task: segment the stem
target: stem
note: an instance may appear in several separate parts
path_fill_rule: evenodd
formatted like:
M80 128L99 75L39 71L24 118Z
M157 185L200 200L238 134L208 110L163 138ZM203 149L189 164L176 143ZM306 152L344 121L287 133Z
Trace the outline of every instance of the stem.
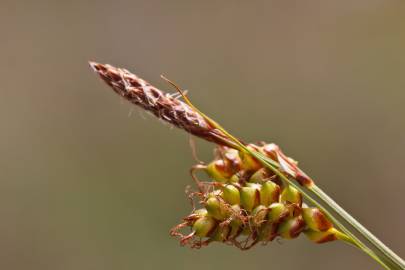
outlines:
M403 260L383 243L354 218L339 205L316 185L314 185L308 189L312 190L325 204L330 206L339 216L350 224L376 248L396 266L400 269L405 269L405 264Z
M387 270L393 269L385 263L381 258L370 249L359 239L353 234L338 220L324 207L317 201L310 196L303 186L299 185L293 181L292 181L271 164L267 162L268 158L259 153L251 151L251 154L261 161L263 165L270 169L278 176L282 179L282 181L292 186L301 192L306 199L314 205L324 212L327 217L344 232L344 233L340 239L358 248L364 252L372 258ZM404 269L402 268L396 268L394 269Z
M278 168L280 164L258 152L248 149L245 145L216 122L203 113L193 105L186 95L175 85L174 85L189 106L202 116L212 127L219 130L231 141L235 142L235 149L237 149L251 155L256 158L265 166L274 172L284 182L291 185L302 193L305 198L324 212L332 222L338 226L347 236L343 240L355 246L360 249L372 258L387 270L405 270L405 265L402 259L398 256L386 246L365 228L356 220L342 208L332 199L318 187L314 184L307 186L302 186L289 179ZM369 248L348 229L325 208L316 200L307 193L310 192L336 212L341 218L351 225L362 235L377 249L385 256L381 258Z
M324 212L331 221L335 224L348 236L343 240L355 246L367 254L387 270L392 270L391 265L393 265L395 269L401 270L405 269L404 267L389 258L389 261L383 260L375 253L370 249L338 220L324 207L317 201L310 196L305 188L292 181L276 168L274 161L265 156L260 153L251 150L217 124L216 122L211 121L212 124L223 132L238 145L238 148L258 159L262 164L271 170L287 184L291 185L302 193L305 198ZM349 215L353 221L354 219L335 202L314 184L310 187L305 187L310 191L311 191L330 207L336 211L341 210L348 216L339 215L350 224L352 220L346 219ZM324 197L322 197L317 193L324 195ZM315 190L311 188L315 186ZM373 245L378 246L374 242ZM356 222L362 227L360 223ZM385 248L389 249L385 245Z
M343 240L353 245L358 248L364 252L372 258L387 270L392 270L392 268L370 249L359 239L353 234L323 206L310 196L303 186L299 185L293 181L292 181L281 172L277 168L274 161L265 156L260 153L253 151L249 149L242 143L240 141L230 134L215 122L211 120L211 124L220 130L238 145L239 150L242 150L247 153L258 159L263 165L271 170L285 183L291 185L302 193L305 198L324 212L330 220L340 228L346 235L346 236ZM322 192L329 199L335 203L333 204L328 203L328 201L322 200L333 209L337 204L328 196ZM395 269L405 269L400 266L395 265ZM345 220L350 223L345 217L341 217ZM312 192L311 188L306 187ZM312 187L313 186L317 187L313 183ZM339 208L344 211L340 206ZM344 212L348 215L350 214Z
M392 268L388 266L376 255L376 254L366 247L362 246L361 243L358 242L353 239L342 233L338 234L338 239L344 241L350 245L351 245L361 250L372 258L385 268L385 269L389 270Z

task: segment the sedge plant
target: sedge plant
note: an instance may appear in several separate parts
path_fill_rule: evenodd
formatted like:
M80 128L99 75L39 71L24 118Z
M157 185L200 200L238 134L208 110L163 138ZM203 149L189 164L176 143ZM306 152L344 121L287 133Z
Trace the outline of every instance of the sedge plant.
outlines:
M266 244L278 238L293 239L302 234L315 243L324 243L337 240L358 248L380 264L384 269L405 270L405 262L341 207L330 197L306 174L298 167L297 162L283 153L279 146L273 143L246 143L232 135L219 124L194 106L184 92L174 83L162 76L170 84L177 90L176 94L165 93L128 71L108 65L90 62L92 68L116 93L136 105L153 114L160 119L193 135L216 144L214 160L206 164L201 162L191 168L191 175L196 184L196 190L187 190L193 208L190 214L183 218L182 222L170 231L171 235L179 238L181 245L187 245L193 248L200 248L215 242L222 242L244 250L249 249L259 243ZM197 176L197 171L203 171L208 177L210 181L201 181Z

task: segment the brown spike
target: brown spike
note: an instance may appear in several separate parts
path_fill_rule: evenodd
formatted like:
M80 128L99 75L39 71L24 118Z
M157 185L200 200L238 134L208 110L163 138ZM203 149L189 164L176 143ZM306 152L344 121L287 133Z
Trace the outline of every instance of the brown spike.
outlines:
M232 146L230 142L222 132L214 128L198 113L193 110L190 106L176 98L171 94L163 92L137 76L124 69L117 68L107 64L102 64L94 62L88 62L92 68L115 92L132 103L139 106L155 115L157 117L196 136L221 145Z

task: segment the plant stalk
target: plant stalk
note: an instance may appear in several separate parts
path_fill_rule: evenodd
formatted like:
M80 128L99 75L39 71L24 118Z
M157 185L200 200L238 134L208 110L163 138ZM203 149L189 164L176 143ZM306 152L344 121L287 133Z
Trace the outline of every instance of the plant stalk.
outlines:
M311 203L323 211L328 218L339 228L343 231L345 237L340 239L358 248L364 252L381 265L384 269L391 270L402 270L402 268L392 268L381 258L370 249L359 239L353 234L321 204L310 196L307 191L304 187L296 183L287 177L283 174L276 168L267 162L268 158L263 156L259 153L251 151L251 154L261 161L263 165L270 169L286 183L292 186L301 192L306 199Z
M371 257L383 267L388 270L405 270L405 266L403 260L387 247L341 207L331 198L318 187L314 184L303 186L300 185L286 176L278 169L279 165L274 161L260 153L249 149L239 140L223 128L223 127L203 113L193 105L186 95L176 85L172 83L182 96L187 104L203 117L212 127L219 130L231 141L235 144L235 149L242 151L246 154L249 154L259 160L263 165L271 170L287 184L291 185L302 193L307 200L322 210L334 224L340 228L346 236L342 240L357 247ZM372 244L372 246L381 252L384 258L382 258L367 246L348 229L323 206L316 200L310 196L308 192L310 192L334 211L340 217L353 227Z
M316 185L315 184L309 188L319 198L326 204L332 208L339 216L353 226L356 230L358 232L386 257L396 266L400 268L397 269L405 269L405 264L403 260L375 236L346 211Z
M354 227L379 250L388 258L389 264L394 266L396 268L391 268L388 264L387 260L383 260L363 243L354 235L326 209L309 195L305 187L299 185L292 181L282 173L275 167L275 162L264 156L260 153L250 150L242 143L213 120L208 117L197 109L188 99L187 97L183 96L188 104L203 116L210 124L224 133L232 141L237 145L238 150L242 150L258 159L265 166L270 169L286 183L293 186L303 194L305 198L318 207L346 234L347 238L343 240L355 246L367 254L387 270L405 270L400 258L367 230L333 200L325 193L314 184L306 188L337 213L343 219Z

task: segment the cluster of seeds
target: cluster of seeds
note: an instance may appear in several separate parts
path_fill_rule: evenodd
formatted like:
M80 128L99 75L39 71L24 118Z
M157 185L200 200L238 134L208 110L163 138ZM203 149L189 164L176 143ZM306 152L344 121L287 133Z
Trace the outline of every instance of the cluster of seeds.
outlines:
M252 247L258 243L265 244L279 237L286 239L292 239L298 237L303 232L310 240L319 243L335 240L339 237L339 232L333 228L332 224L318 208L309 207L303 202L301 193L293 187L283 182L274 174L249 155L244 155L236 150L225 147L217 147L215 160L207 165L199 164L193 167L192 175L198 185L198 191L188 192L194 208L191 214L183 219L184 222L171 229L171 235L179 237L181 245L188 245L194 248L199 248L213 242L223 242L237 247L244 250ZM251 144L249 147L261 152L277 162L278 148L275 144L264 144L260 146ZM194 173L198 170L204 170L212 181L204 182L198 180ZM200 209L195 209L194 204L195 198L197 198ZM184 228L190 228L192 232L184 234ZM292 164L296 164L292 159L286 158Z

